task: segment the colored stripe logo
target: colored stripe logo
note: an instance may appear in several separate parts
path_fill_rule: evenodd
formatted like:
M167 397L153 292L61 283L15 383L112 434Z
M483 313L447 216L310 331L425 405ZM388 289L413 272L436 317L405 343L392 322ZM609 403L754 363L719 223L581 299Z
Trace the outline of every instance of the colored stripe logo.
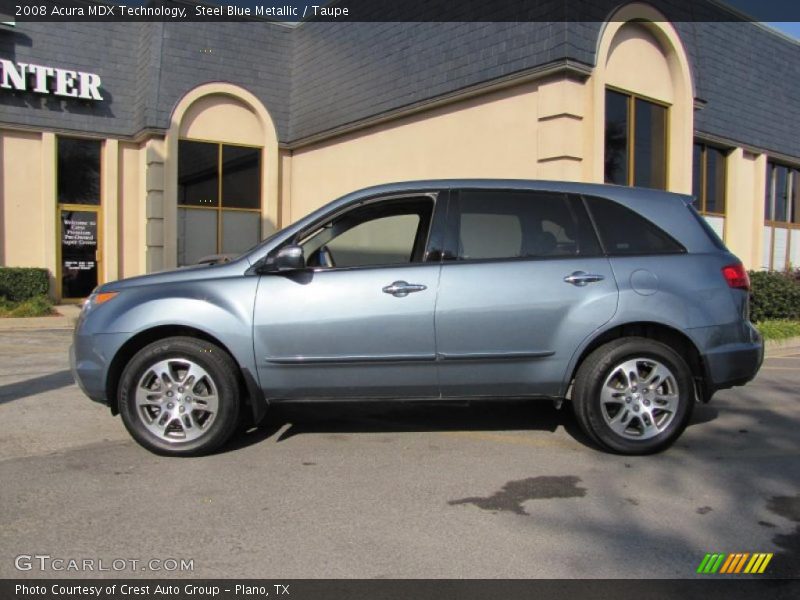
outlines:
M707 553L696 570L697 574L760 574L764 573L774 553Z

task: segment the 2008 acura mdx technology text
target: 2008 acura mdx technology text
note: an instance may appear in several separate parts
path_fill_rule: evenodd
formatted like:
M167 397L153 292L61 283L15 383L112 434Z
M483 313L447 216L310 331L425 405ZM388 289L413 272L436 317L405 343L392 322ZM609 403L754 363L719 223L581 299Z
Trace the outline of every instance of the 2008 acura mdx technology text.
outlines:
M75 331L71 355L74 376L86 395L119 413L132 436L146 448L162 454L191 455L210 452L227 441L243 416L259 422L269 403L311 400L370 399L533 398L571 401L578 422L591 438L608 450L628 454L652 453L668 447L687 426L695 401L708 401L717 390L747 383L756 375L763 358L763 342L748 318L748 275L691 204L690 197L652 190L585 184L505 180L442 180L376 186L344 196L276 234L233 261L132 278L100 286L86 302Z

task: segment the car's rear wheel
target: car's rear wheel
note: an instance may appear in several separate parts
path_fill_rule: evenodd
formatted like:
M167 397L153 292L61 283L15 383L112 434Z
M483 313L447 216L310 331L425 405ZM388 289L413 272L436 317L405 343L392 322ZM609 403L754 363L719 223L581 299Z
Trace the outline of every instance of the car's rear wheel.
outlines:
M578 369L573 390L573 406L579 424L590 437L606 448L623 454L634 455L655 453L667 448L678 438L688 424L694 404L694 386L691 372L683 358L668 346L652 339L632 337L613 341L598 348L587 357Z
M227 441L235 429L239 411L239 387L236 376L237 368L231 357L215 344L190 337L170 337L150 344L135 354L124 370L120 381L118 398L120 414L126 427L136 441L149 450L163 455L199 455L211 452Z

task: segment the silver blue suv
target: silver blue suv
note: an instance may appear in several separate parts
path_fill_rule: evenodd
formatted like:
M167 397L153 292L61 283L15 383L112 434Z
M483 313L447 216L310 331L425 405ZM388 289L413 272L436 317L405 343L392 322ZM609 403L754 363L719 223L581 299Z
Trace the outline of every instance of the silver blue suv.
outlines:
M763 342L748 318L748 277L746 271L692 207L690 197L643 189L557 182L502 180L442 180L385 185L358 191L334 201L228 263L192 267L104 284L87 300L75 331L71 357L74 378L90 398L108 405L142 446L161 454L194 455L214 451L230 437L243 418L259 423L269 404L310 400L519 398L569 400L582 429L603 448L623 454L648 454L667 448L686 427L696 400L707 402L716 391L751 381L763 360Z

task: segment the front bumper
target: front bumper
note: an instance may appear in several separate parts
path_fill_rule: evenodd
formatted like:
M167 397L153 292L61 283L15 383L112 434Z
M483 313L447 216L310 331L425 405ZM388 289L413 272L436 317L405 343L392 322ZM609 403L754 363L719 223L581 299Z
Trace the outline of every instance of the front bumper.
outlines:
M81 334L76 331L69 351L70 359L70 367L73 377L80 388L88 397L94 401L108 405L110 404L106 391L106 384L110 365L115 355L129 337L129 334Z

